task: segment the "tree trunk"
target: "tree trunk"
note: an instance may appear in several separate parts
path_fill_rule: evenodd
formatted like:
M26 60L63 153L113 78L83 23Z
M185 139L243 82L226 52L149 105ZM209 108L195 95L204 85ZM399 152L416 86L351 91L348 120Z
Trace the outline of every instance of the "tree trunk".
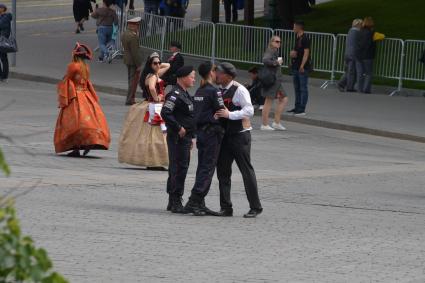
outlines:
M284 29L292 29L294 21L293 3L294 1L296 2L298 0L280 0L282 1L278 1L277 10L278 8L278 13L281 19L281 24Z
M254 25L254 0L245 0L244 9L244 18L245 24L250 26Z

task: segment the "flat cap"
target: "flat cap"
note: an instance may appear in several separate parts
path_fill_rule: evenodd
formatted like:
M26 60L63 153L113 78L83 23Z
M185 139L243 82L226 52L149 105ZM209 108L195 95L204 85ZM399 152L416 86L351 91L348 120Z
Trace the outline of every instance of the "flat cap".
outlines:
M204 61L206 62L201 63L198 68L198 72L201 77L204 78L207 76L212 69L213 68L213 64L209 61Z
M233 77L234 79L237 75L237 71L234 65L230 63L226 62L223 62L217 66L217 71L220 72L227 74Z
M185 77L191 74L194 70L193 66L184 66L180 68L176 71L176 77L179 78Z
M131 18L126 21L129 23L137 23L141 22L141 17L133 17L135 18Z
M182 47L181 43L177 41L171 41L169 45L171 47L175 47L179 49L183 48Z

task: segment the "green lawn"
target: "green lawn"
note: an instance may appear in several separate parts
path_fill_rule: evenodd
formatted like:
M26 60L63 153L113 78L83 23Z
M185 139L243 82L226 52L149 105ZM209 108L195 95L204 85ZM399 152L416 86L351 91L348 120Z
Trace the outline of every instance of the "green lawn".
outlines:
M407 39L412 39L425 40L425 0L335 0L333 1L317 5L310 14L297 17L306 22L306 30L318 32L341 33L346 33L354 18L363 18L366 16L372 16L375 21L377 31L384 33L388 37ZM264 19L260 18L256 20L256 24L263 26L267 24Z

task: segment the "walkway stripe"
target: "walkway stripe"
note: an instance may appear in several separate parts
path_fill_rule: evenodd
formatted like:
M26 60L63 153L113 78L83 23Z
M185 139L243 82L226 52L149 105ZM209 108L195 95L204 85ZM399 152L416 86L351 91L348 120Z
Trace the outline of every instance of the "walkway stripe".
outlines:
M65 16L63 17L56 17L48 18L34 19L18 20L17 23L35 23L40 22L57 21L71 19L75 18L72 16Z

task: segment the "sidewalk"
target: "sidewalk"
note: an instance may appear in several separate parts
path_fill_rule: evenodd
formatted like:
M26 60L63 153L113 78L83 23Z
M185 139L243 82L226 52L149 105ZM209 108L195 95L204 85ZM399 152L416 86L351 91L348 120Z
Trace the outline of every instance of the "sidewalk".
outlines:
M285 115L284 120L337 129L422 142L425 142L425 97L407 97L403 96L389 97L386 94L387 89L380 87L375 88L375 94L368 95L353 93L341 93L332 86L325 90L320 89L320 85L324 80L310 79L310 99L308 107L308 116L301 118ZM17 58L18 62L17 67L12 69L13 77L46 82L54 83L61 79L71 58L71 50L77 40L87 43L92 47L97 46L96 35L92 32L76 36L71 33L66 33L51 35L39 40L35 37L20 38L20 51ZM112 64L91 63L91 72L92 80L99 91L122 95L126 94L127 76L126 69L121 60L114 60ZM285 86L290 98L289 108L293 107L293 89L291 77L287 77ZM240 71L239 81L246 82L248 78L246 71ZM186 62L195 65L206 59L191 59L187 58ZM146 51L144 58L150 53Z

